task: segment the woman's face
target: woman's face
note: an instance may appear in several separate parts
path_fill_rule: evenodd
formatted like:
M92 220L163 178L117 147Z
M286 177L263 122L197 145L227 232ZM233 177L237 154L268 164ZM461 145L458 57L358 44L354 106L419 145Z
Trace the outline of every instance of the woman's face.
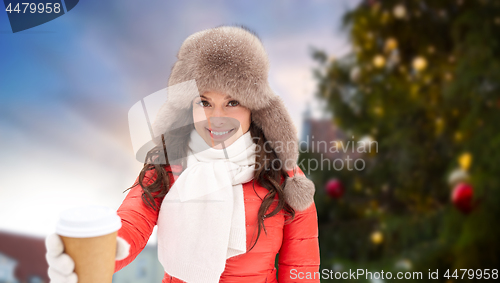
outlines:
M251 119L251 111L247 108L239 104L239 102L227 95L216 92L206 92L193 100L193 118L196 130L199 134L206 142L207 144L216 149L221 149L230 145L249 130Z

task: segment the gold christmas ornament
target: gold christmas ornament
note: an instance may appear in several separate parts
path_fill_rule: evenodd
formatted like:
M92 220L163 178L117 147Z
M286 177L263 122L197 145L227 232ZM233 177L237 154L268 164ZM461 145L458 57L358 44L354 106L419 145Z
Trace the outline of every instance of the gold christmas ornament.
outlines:
M385 48L384 48L386 52L389 52L397 48L398 44L397 40L396 39L391 37L392 38L388 38L385 43Z
M453 80L453 76L450 72L446 72L444 76L445 80L447 81L451 81Z
M436 127L436 134L440 134L443 131L444 127L444 122L443 118L439 117L438 118L437 117L435 121Z
M356 179L354 183L354 187L356 191L360 191L362 189L362 185L360 181L358 180L360 179Z
M396 18L401 19L405 17L406 15L406 8L401 4L397 4L393 9L393 13Z
M372 243L377 245L382 243L383 241L383 235L380 231L376 231L371 234L370 238L372 242Z
M381 68L385 66L385 58L381 55L376 55L373 59L373 65L377 68Z
M472 156L469 152L465 152L459 156L458 161L460 166L464 171L468 171L468 170L470 167L472 160Z
M390 13L386 11L384 12L383 13L381 17L381 22L382 24L386 24L389 21L390 17Z
M379 106L378 106L373 109L373 110L375 114L379 116L383 116L384 112L383 108Z
M419 56L415 58L412 63L413 68L417 71L421 71L425 69L427 66L427 61L424 57L420 56Z

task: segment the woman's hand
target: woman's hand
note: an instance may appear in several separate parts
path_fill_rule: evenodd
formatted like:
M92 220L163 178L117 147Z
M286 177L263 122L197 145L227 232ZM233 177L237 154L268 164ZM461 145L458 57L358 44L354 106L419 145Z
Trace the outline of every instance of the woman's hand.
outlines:
M76 273L74 272L75 264L72 258L68 254L64 253L64 245L60 237L56 233L48 235L45 241L47 251L46 255L46 259L49 265L48 274L51 283L77 283L78 279ZM121 260L127 257L129 253L130 244L128 244L122 237L117 237L117 247L116 260Z

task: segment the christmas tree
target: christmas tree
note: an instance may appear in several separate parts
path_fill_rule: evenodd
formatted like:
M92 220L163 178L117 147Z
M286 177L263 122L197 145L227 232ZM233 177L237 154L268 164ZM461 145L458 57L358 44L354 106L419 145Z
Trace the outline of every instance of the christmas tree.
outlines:
M317 96L333 116L332 123L342 129L348 138L330 145L353 146L357 159L361 158L364 166L352 169L309 170L307 161L303 163L317 187L316 200L319 220L322 267L341 271L351 268L392 271L394 276L397 271L423 271L423 280L428 279L428 271L439 271L439 282L465 281L471 282L479 279L478 269L487 270L492 279L492 269L500 268L500 226L498 222L500 215L500 0L384 1L364 1L344 16L344 27L349 34L353 52L342 58L331 60L329 55L317 49L312 54L318 64L315 74L318 81ZM301 160L319 159L318 153L305 152L300 155ZM474 269L474 276L466 275L459 269ZM348 149L341 159L345 161L352 149Z

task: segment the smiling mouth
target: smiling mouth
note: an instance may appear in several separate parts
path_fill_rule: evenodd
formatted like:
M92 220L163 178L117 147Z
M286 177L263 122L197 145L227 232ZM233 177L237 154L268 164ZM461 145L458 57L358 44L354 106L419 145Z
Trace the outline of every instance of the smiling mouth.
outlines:
M231 129L226 131L212 131L208 129L205 129L214 137L219 137L224 136L228 134L234 130L235 129Z

